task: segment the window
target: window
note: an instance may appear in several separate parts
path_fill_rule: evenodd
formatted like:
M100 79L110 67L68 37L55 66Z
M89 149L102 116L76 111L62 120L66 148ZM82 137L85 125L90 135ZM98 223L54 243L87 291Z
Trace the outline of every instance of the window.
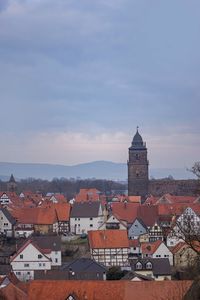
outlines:
M91 220L93 220L92 216L90 219Z
M30 275L30 272L27 272L27 275Z
M58 263L58 259L56 257L55 259L55 263Z
M8 226L8 223L4 223L4 226Z
M137 262L136 267L137 271L138 270L142 269L142 264L139 262Z
M27 263L23 265L25 266L23 267L29 267L29 264Z
M75 298L71 295L70 295L65 299L68 300L75 300Z
M43 263L43 267L44 266L47 264Z
M39 263L39 267L43 266L41 265L43 264Z
M146 269L152 269L152 263L151 262L147 262L146 265Z
M93 227L93 224L90 224L90 227Z
M43 256L40 254L38 254L38 259L41 259Z
M23 254L20 254L20 259L23 259Z
M17 273L16 271L16 275L21 275L21 272L18 271Z

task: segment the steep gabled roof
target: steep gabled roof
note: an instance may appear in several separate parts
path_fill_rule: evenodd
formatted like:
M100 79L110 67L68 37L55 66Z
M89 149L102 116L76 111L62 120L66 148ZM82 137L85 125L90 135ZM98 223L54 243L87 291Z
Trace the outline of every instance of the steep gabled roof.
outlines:
M15 219L11 214L6 208L0 208L0 209L10 223L13 225L17 222L16 221Z
M19 248L15 255L11 257L10 261L12 262L19 254L23 252L23 250L31 244L32 244L32 246L36 248L47 260L49 260L51 259L47 257L42 249L40 249L36 243L34 243L31 239L27 239L29 240L26 240L24 244Z

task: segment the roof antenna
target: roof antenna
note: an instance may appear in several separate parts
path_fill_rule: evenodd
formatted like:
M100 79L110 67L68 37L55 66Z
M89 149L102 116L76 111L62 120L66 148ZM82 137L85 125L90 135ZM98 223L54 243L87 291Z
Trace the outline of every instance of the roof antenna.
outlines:
M138 133L139 126L136 127Z

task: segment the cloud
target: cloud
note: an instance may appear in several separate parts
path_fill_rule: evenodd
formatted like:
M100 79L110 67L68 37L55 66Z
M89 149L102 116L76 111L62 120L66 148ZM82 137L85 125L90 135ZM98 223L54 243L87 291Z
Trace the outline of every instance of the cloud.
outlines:
M1 0L0 3L0 13L5 10L6 10L6 9L8 6L10 1L8 0Z
M177 144L181 141L185 142L182 146L185 156L189 155L186 135L198 134L200 126L199 112L200 48L199 36L200 20L198 14L200 4L196 1L190 3L178 0L160 3L147 1L119 0L76 1L68 0L14 0L1 2L0 39L0 76L1 104L0 117L1 121L0 134L14 136L13 145L17 152L12 152L11 141L8 139L8 147L12 153L11 160L19 159L36 160L48 159L55 162L55 154L48 149L58 150L50 146L50 140L54 139L67 147L63 132L67 132L67 137L73 140L73 134L79 134L80 143L92 145L93 138L107 135L107 139L101 140L106 145L110 145L107 140L120 131L131 138L138 124L146 136L159 137L170 136L169 143L172 150L171 135L177 136ZM160 137L154 151L157 155L152 159L153 163L164 163L165 152L162 147L163 143ZM107 146L107 151L96 147L91 157L110 159L114 146ZM31 139L43 147L32 151ZM66 163L75 162L74 147ZM126 157L117 150L116 160L126 160ZM181 164L173 151L171 162ZM195 149L190 146L190 157L196 157ZM22 140L25 146L20 150L18 141ZM87 148L83 157L77 160L87 160ZM50 153L46 157L42 151L43 148ZM0 155L1 160L7 157L5 152ZM65 158L60 152L59 157Z
M57 164L70 165L99 160L108 160L118 162L126 162L128 158L128 148L131 144L134 132L131 135L126 132L107 132L95 134L86 134L82 132L54 132L52 133L44 132L36 135L34 134L28 137L23 135L20 139L12 135L4 136L0 136L4 143L1 146L1 161L52 163ZM199 151L200 143L198 138L199 134L187 134L179 132L179 134L175 133L169 133L161 136L149 135L143 135L143 139L147 142L148 154L151 168L171 168L175 167L186 168L192 166L194 162L199 159Z

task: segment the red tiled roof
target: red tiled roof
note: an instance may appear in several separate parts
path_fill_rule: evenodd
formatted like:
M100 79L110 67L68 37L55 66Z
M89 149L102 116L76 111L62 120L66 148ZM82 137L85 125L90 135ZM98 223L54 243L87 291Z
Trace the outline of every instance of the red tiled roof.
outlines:
M118 203L112 203L112 210L113 214L117 216L120 220L123 220L130 224L131 223L134 221L137 216L137 210L139 206L139 203L120 203L116 202Z
M68 203L53 203L49 201L44 201L41 206L41 208L48 208L53 209L55 210L57 215L58 221L69 221L70 217L71 205Z
M183 248L183 247L187 248L190 246L188 245L184 242L179 242L178 244L173 247L171 247L171 251L174 255L175 254Z
M150 227L154 225L158 218L158 211L157 206L150 206L142 205L138 207L137 217L142 220L145 225Z
M145 200L144 205L154 205L156 203L159 198L159 197L150 196Z
M21 289L13 284L14 283L9 283L7 286L0 289L0 297L1 299L18 300L26 300L28 299L28 295Z
M89 231L88 234L88 239L90 247L91 248L103 248L101 249L110 248L129 248L129 242L126 230L98 230L94 231Z
M141 249L143 254L150 254L150 255L154 253L163 242L161 240L157 240L157 241L150 243L141 243Z
M80 192L76 195L75 200L76 202L89 201L99 201L99 197L100 191L95 188L91 188L89 189L80 189Z
M128 196L128 201L132 203L141 203L141 196Z
M176 215L178 216L182 214L185 210L185 209L189 207L192 208L197 215L200 215L200 207L199 203L185 204L187 203L174 203L172 204L161 204L157 205L158 209L158 214L161 215Z
M22 209L18 209L11 211L12 215L16 218L18 223L25 224L30 224L47 225L54 224L57 220L56 212L54 208L20 208Z
M61 300L66 299L70 295L75 295L76 299L81 300L87 299L88 300L140 300L165 299L182 300L184 295L190 287L193 281L172 281L168 280L159 282L160 281L146 281L134 282L123 280L125 281L72 281L74 280L66 281L37 281L35 280L30 283L29 294L29 300L44 300L48 299L55 300Z

